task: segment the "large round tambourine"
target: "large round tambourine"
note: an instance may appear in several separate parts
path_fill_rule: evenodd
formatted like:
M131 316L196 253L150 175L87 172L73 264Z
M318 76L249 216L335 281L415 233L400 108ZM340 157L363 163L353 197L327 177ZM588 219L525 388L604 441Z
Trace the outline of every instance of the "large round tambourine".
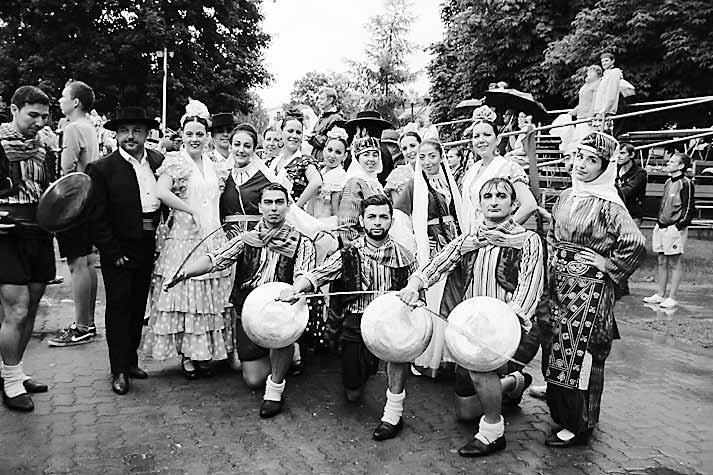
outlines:
M395 293L388 293L380 296L373 300L364 311L361 321L361 333L366 346L377 357L388 362L404 363L411 362L423 352L430 342L433 330L433 323L430 315L422 308L414 308L402 302Z
M45 191L40 198L37 209L37 220L40 227L50 233L65 231L76 225L84 218L83 214L90 199L92 184L91 178L86 174L79 172L72 172L53 182Z
M276 300L282 291L291 287L288 283L273 282L261 285L252 291L245 299L241 316L243 328L250 340L260 346L267 348L281 348L286 347L297 341L305 330L308 322L309 312L305 298L294 304Z
M447 346L458 364L469 370L480 372L492 371L500 367L513 356L519 344L521 333L521 329L518 317L509 305L496 298L480 296L468 299L457 305L449 315L445 336Z

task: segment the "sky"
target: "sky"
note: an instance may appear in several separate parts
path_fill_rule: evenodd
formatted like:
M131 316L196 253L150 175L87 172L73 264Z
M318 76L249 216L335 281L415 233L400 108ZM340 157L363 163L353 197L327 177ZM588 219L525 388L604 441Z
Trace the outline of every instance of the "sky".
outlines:
M265 64L274 79L269 87L258 90L267 108L277 107L288 101L294 82L310 71L331 72L344 72L348 69L345 59L361 60L369 38L364 26L369 18L383 12L383 0L263 0L262 11L265 18L262 29L273 37L265 55ZM413 0L415 18L409 40L417 44L416 50L407 60L412 70L423 71L413 85L408 86L423 94L428 93L428 80L425 70L431 55L423 50L434 42L439 41L444 33L440 17L440 0Z

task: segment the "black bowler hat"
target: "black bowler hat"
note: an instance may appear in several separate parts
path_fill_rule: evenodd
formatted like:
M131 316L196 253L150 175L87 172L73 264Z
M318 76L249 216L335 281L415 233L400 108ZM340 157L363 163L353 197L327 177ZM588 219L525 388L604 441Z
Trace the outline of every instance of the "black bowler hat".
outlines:
M141 107L130 106L118 109L116 113L115 118L108 121L103 125L104 129L115 131L118 126L126 124L141 124L145 125L150 129L160 129L160 124L156 120L149 118L145 109Z
M346 122L345 128L351 138L356 132L357 127L366 128L370 136L377 138L381 137L381 132L385 129L393 129L394 127L391 123L383 119L379 113L374 110L367 110L358 112L356 118Z
M237 121L232 113L218 113L211 116L211 125L208 129L209 133L216 129L227 127L231 129L238 125Z

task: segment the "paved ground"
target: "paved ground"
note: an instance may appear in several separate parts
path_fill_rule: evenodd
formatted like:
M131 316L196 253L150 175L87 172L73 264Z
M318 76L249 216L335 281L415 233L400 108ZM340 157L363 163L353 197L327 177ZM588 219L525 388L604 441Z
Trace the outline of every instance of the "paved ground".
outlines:
M396 473L579 474L625 473L648 474L713 474L713 351L670 341L627 324L626 320L652 317L635 302L648 290L632 288L636 296L626 299L619 312L622 338L608 360L601 426L588 447L556 451L543 446L551 425L545 403L525 396L520 409L506 414L507 450L483 460L463 459L455 451L474 434L474 424L457 424L452 411L452 381L409 380L406 410L407 425L400 438L378 444L369 437L382 411L385 387L383 373L371 380L363 404L348 405L341 396L338 363L330 358L310 359L306 374L288 381L286 412L267 422L257 417L261 394L249 390L235 373L224 372L211 379L185 381L175 362L144 362L152 377L135 383L129 396L116 396L110 389L105 338L87 345L63 349L47 348L46 336L72 321L72 304L68 299L68 284L49 288L25 361L33 376L50 384L51 392L34 396L37 409L32 414L17 414L0 407L0 473L145 474L287 473ZM705 297L684 295L683 310ZM537 362L530 369L540 382ZM102 291L97 316L103 316ZM96 319L103 334L102 318Z

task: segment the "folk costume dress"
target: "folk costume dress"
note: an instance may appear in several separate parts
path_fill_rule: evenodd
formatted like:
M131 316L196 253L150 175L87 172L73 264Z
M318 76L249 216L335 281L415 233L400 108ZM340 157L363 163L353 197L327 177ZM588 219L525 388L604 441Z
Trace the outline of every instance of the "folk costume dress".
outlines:
M342 193L346 182L347 176L346 172L341 165L327 171L322 170L323 180L318 197L314 202L313 215L331 227L336 228L338 219L333 213L332 206L332 197L333 193Z
M231 273L228 268L182 281L167 292L154 291L147 312L149 319L149 331L144 344L144 352L155 359L163 360L180 354L195 361L217 360L226 359L233 348L233 339L229 299L232 286ZM156 289L162 289L164 280L171 279L189 252L205 237L220 225L219 209L220 181L211 160L204 156L200 168L184 150L176 153L169 153L157 172L159 176L168 174L173 180L172 191L199 212L200 228L196 226L189 214L172 209L172 225L166 239L164 249L155 265L153 284ZM194 255L199 256L224 244L227 240L224 232L218 232L202 244Z
M613 311L614 303L614 284L627 280L639 265L645 253L645 239L627 211L615 188L616 166L616 152L611 152L607 169L595 180L585 183L573 176L573 187L563 192L554 207L549 235L550 279L552 302L552 336L544 354L548 359L545 377L547 384L547 402L554 422L577 435L586 434L594 428L599 418L604 379L604 365L611 349L612 341L619 338ZM606 272L579 261L578 254L588 248L606 258ZM614 138L596 132L592 135L607 137L615 144Z
M420 162L417 161L414 179L406 184L394 203L394 223L391 234L395 240L405 244L407 248L416 254L419 266L426 266L430 260L459 234L458 224L464 213L462 200L456 183L446 164L441 163L439 175L428 176L422 171ZM432 369L431 374L433 378L441 363L454 361L445 346L445 334L446 322L439 318L431 315L433 322L433 334L431 342L422 355L417 358L414 363L421 367ZM432 311L439 312L445 281L430 287L426 296L426 303Z
M461 228L463 232L474 231L476 226L482 222L482 213L480 210L480 191L482 187L489 179L496 178L506 178L514 184L520 182L529 185L528 176L520 165L500 155L496 155L487 166L482 159L474 163L465 174L463 181L462 196L464 209L467 210L464 222L461 223Z

